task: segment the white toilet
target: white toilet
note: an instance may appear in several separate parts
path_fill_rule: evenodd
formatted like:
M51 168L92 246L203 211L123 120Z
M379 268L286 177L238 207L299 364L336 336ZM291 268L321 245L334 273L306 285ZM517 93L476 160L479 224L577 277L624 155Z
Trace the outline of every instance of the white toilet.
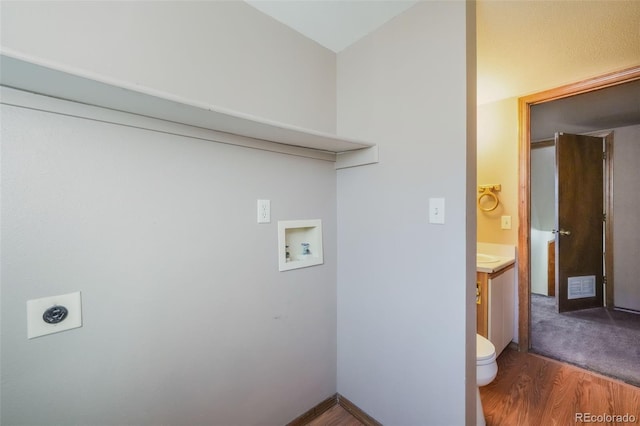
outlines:
M476 360L477 370L477 425L482 426L486 425L482 407L479 389L480 386L484 386L492 382L496 378L498 367L497 368L495 348L493 344L487 339L482 336L477 334L477 356Z

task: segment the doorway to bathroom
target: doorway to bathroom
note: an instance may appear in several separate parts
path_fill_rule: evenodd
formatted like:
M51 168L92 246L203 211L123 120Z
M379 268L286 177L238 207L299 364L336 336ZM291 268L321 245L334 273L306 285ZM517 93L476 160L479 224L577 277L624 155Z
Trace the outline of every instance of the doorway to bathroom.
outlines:
M529 96L519 99L520 129L520 170L519 217L520 221L518 250L519 262L519 349L526 351L532 348L531 323L540 319L540 313L563 316L545 319L547 325L553 323L553 327L547 327L561 333L550 340L561 341L578 329L575 325L563 328L559 319L568 319L585 322L593 321L583 327L588 335L594 335L596 317L580 317L591 310L577 311L574 319L569 314L558 314L556 297L562 292L566 299L568 288L567 276L554 281L553 267L560 267L553 262L558 256L554 254L558 243L581 239L572 229L557 228L554 214L542 213L532 202L532 192L535 188L537 178L533 173L536 161L547 156L547 185L555 188L555 163L556 141L552 132L561 131L584 134L602 129L615 130L597 134L601 144L603 136L610 135L604 140L610 144L614 135L634 139L636 149L640 141L640 67L626 70ZM621 305L622 297L614 297L613 279L613 248L611 244L605 251L607 283L601 293L588 281L580 280L573 288L574 293L586 292L577 296L590 296L593 291L595 297L573 297L581 308L591 304L582 301L589 300L603 303L609 308ZM580 109L568 106L580 95L597 95L601 97L606 94L594 114L589 120ZM616 192L618 203L618 222L625 222L628 210L637 210L638 204ZM620 324L616 330L626 329L637 333L632 339L640 338L640 322L619 322L617 310L613 319L611 311L607 311L609 323ZM570 188L575 197L569 210L580 212L582 197L590 190L581 183ZM608 92L631 93L631 110L615 112L619 100ZM604 233L600 231L600 242L603 235L613 235L613 215L604 224ZM613 209L612 198L606 194L614 189L610 183L603 188L604 200L609 200L609 206L605 202L603 206ZM638 241L637 233L633 228L622 233L618 230L622 244L628 236ZM574 250L579 264L596 264L601 262L581 256L579 250ZM620 273L620 280L615 292L623 294L629 278ZM541 135L539 121L544 119L545 125L552 129L551 135ZM627 262L625 250L617 250L618 264ZM612 164L602 170L604 179L614 169ZM621 335L619 343L611 346L619 349L625 338ZM580 277L598 274L597 270L588 274L571 274ZM622 167L627 158L617 161L617 167ZM532 142L539 142L541 149L532 148ZM555 193L549 202L555 210ZM634 290L640 295L636 279L633 284ZM540 263L544 264L544 274L539 273ZM544 114L535 113L536 109L545 110ZM578 358L585 358L585 354L579 354ZM640 383L632 378L630 382ZM536 314L536 318L532 318L532 312ZM555 228L557 234L551 234Z

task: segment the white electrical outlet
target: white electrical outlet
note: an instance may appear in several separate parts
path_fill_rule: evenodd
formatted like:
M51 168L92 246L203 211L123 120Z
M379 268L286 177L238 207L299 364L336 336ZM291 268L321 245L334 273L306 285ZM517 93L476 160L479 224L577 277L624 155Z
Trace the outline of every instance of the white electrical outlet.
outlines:
M270 223L270 200L262 200L258 199L257 202L257 223Z
M67 294L30 300L27 301L27 337L28 339L80 327L82 326L81 298L81 292L76 292Z

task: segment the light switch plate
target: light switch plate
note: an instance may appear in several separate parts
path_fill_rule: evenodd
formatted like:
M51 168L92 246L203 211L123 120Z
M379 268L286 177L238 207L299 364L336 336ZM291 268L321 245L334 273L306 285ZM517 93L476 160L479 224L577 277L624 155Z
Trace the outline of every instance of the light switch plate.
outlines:
M270 200L257 199L257 223L271 223L270 216Z
M429 223L436 224L445 224L445 198L429 198Z
M511 216L501 216L501 229L507 229L505 230L511 229Z
M81 297L81 292L74 292L74 293L29 300L27 302L27 335L28 339L77 328L82 326ZM43 317L46 311L54 306L63 307L67 309L67 314L65 318L57 323L49 323L45 321Z

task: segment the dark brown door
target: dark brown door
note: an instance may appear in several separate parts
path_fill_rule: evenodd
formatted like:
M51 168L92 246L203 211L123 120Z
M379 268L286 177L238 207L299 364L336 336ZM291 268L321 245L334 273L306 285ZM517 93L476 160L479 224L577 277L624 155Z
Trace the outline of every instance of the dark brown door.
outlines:
M556 148L556 227L555 231L556 243L556 280L559 312L603 306L603 214L604 210L603 195L603 138L559 133L555 136Z

